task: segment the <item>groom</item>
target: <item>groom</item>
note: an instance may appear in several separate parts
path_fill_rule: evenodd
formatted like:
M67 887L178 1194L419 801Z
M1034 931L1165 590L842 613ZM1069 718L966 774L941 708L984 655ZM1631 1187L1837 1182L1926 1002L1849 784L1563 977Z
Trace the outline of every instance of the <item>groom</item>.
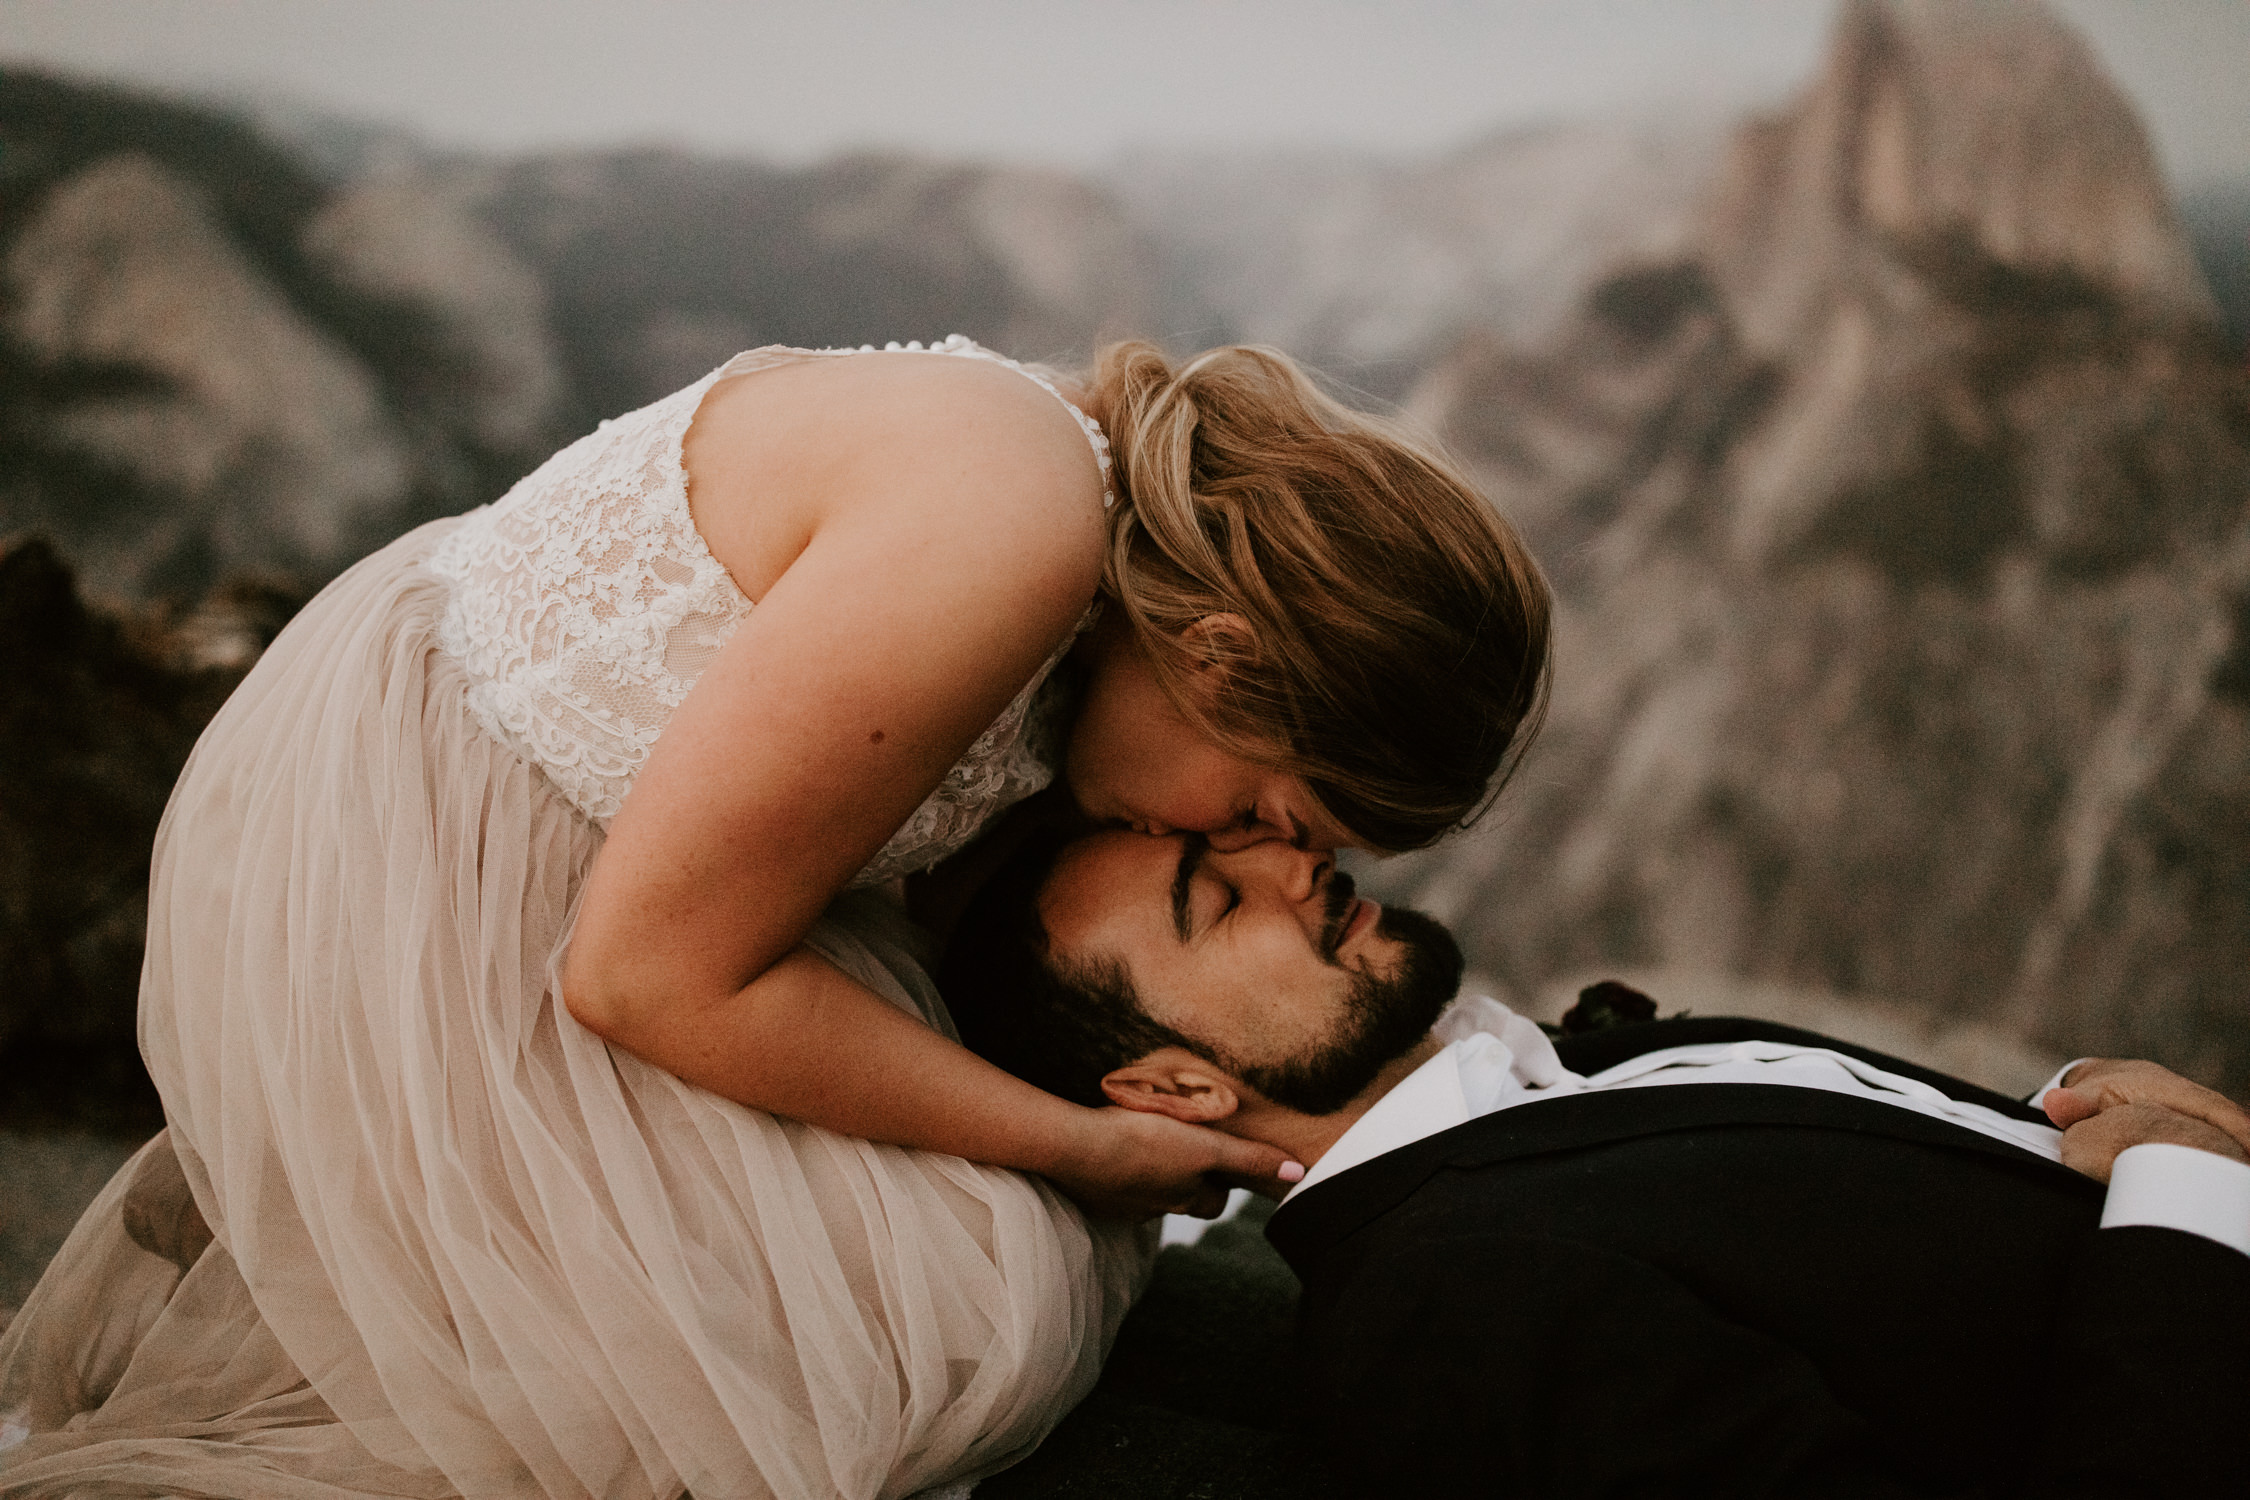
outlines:
M1552 1043L1491 1000L1449 1006L1462 969L1457 948L1433 921L1362 900L1326 857L1271 843L1223 854L1195 837L1109 832L1028 847L985 889L951 944L941 984L972 1047L1065 1097L1160 1112L1282 1145L1309 1167L1267 1229L1303 1282L1298 1351L1306 1428L1370 1493L1387 1495L2174 1496L2250 1493L2250 1114L2149 1064L2080 1063L2039 1111L1941 1075L1792 1029L1730 1020L1651 1021Z

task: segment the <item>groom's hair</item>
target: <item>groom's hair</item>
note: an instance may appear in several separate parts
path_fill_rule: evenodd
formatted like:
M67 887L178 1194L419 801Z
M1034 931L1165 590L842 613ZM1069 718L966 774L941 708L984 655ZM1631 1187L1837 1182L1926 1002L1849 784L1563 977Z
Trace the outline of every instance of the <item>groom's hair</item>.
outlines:
M1071 835L1043 830L1025 841L984 885L955 927L939 969L939 988L966 1046L1007 1071L1059 1097L1094 1107L1105 1103L1100 1081L1109 1073L1168 1045L1211 1060L1207 1047L1148 1017L1123 965L1115 960L1076 962L1056 953L1039 912L1038 898Z

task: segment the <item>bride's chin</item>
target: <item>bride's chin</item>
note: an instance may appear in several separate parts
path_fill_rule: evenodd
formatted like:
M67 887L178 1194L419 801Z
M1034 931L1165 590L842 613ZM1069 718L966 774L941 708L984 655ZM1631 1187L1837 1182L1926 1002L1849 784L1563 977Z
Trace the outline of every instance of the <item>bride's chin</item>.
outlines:
M1094 826L1123 827L1139 815L1129 804L1112 776L1105 775L1101 757L1074 743L1066 752L1062 780L1070 802L1084 820Z
M1107 826L1116 821L1114 814L1104 807L1102 798L1098 793L1090 795L1080 789L1074 782L1067 786L1067 792L1071 806L1086 822L1099 826Z

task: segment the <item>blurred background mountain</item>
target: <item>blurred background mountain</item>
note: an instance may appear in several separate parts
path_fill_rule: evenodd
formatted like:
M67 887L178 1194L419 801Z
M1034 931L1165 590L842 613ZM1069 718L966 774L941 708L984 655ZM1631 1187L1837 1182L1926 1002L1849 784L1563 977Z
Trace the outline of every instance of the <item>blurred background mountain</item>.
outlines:
M1479 829L1367 877L1460 925L1479 975L1535 1012L1593 973L1625 970L1672 1004L1782 1012L2014 1083L2057 1054L2141 1053L2250 1094L2250 176L2173 195L2133 109L2077 32L2032 0L1849 0L1818 72L1787 105L1751 116L1711 105L1510 128L1440 153L1148 150L1084 171L866 152L793 165L664 149L469 154L304 111L257 113L0 67L0 535L0 789L0 1120L133 1125L155 1119L131 1046L147 841L195 730L305 592L390 535L487 500L593 421L662 396L742 348L967 335L1023 357L1073 360L1108 334L1273 342L1437 428L1535 542L1563 597L1554 721L1507 799Z

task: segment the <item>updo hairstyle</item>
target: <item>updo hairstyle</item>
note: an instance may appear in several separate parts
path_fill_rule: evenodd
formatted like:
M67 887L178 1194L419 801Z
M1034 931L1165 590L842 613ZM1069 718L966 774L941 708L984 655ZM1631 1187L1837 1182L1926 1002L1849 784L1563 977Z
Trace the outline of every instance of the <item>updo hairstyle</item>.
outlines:
M1263 347L1220 347L1176 365L1154 344L1129 340L1102 349L1087 386L1111 441L1118 495L1101 587L1126 617L1171 699L1213 740L1244 758L1300 775L1328 812L1365 843L1386 851L1419 848L1480 815L1513 770L1543 717L1548 690L1550 592L1515 532L1430 441L1393 421L1353 410L1327 395L1285 354ZM1250 635L1183 631L1219 613L1241 616ZM1189 691L1199 665L1222 667L1215 696Z

